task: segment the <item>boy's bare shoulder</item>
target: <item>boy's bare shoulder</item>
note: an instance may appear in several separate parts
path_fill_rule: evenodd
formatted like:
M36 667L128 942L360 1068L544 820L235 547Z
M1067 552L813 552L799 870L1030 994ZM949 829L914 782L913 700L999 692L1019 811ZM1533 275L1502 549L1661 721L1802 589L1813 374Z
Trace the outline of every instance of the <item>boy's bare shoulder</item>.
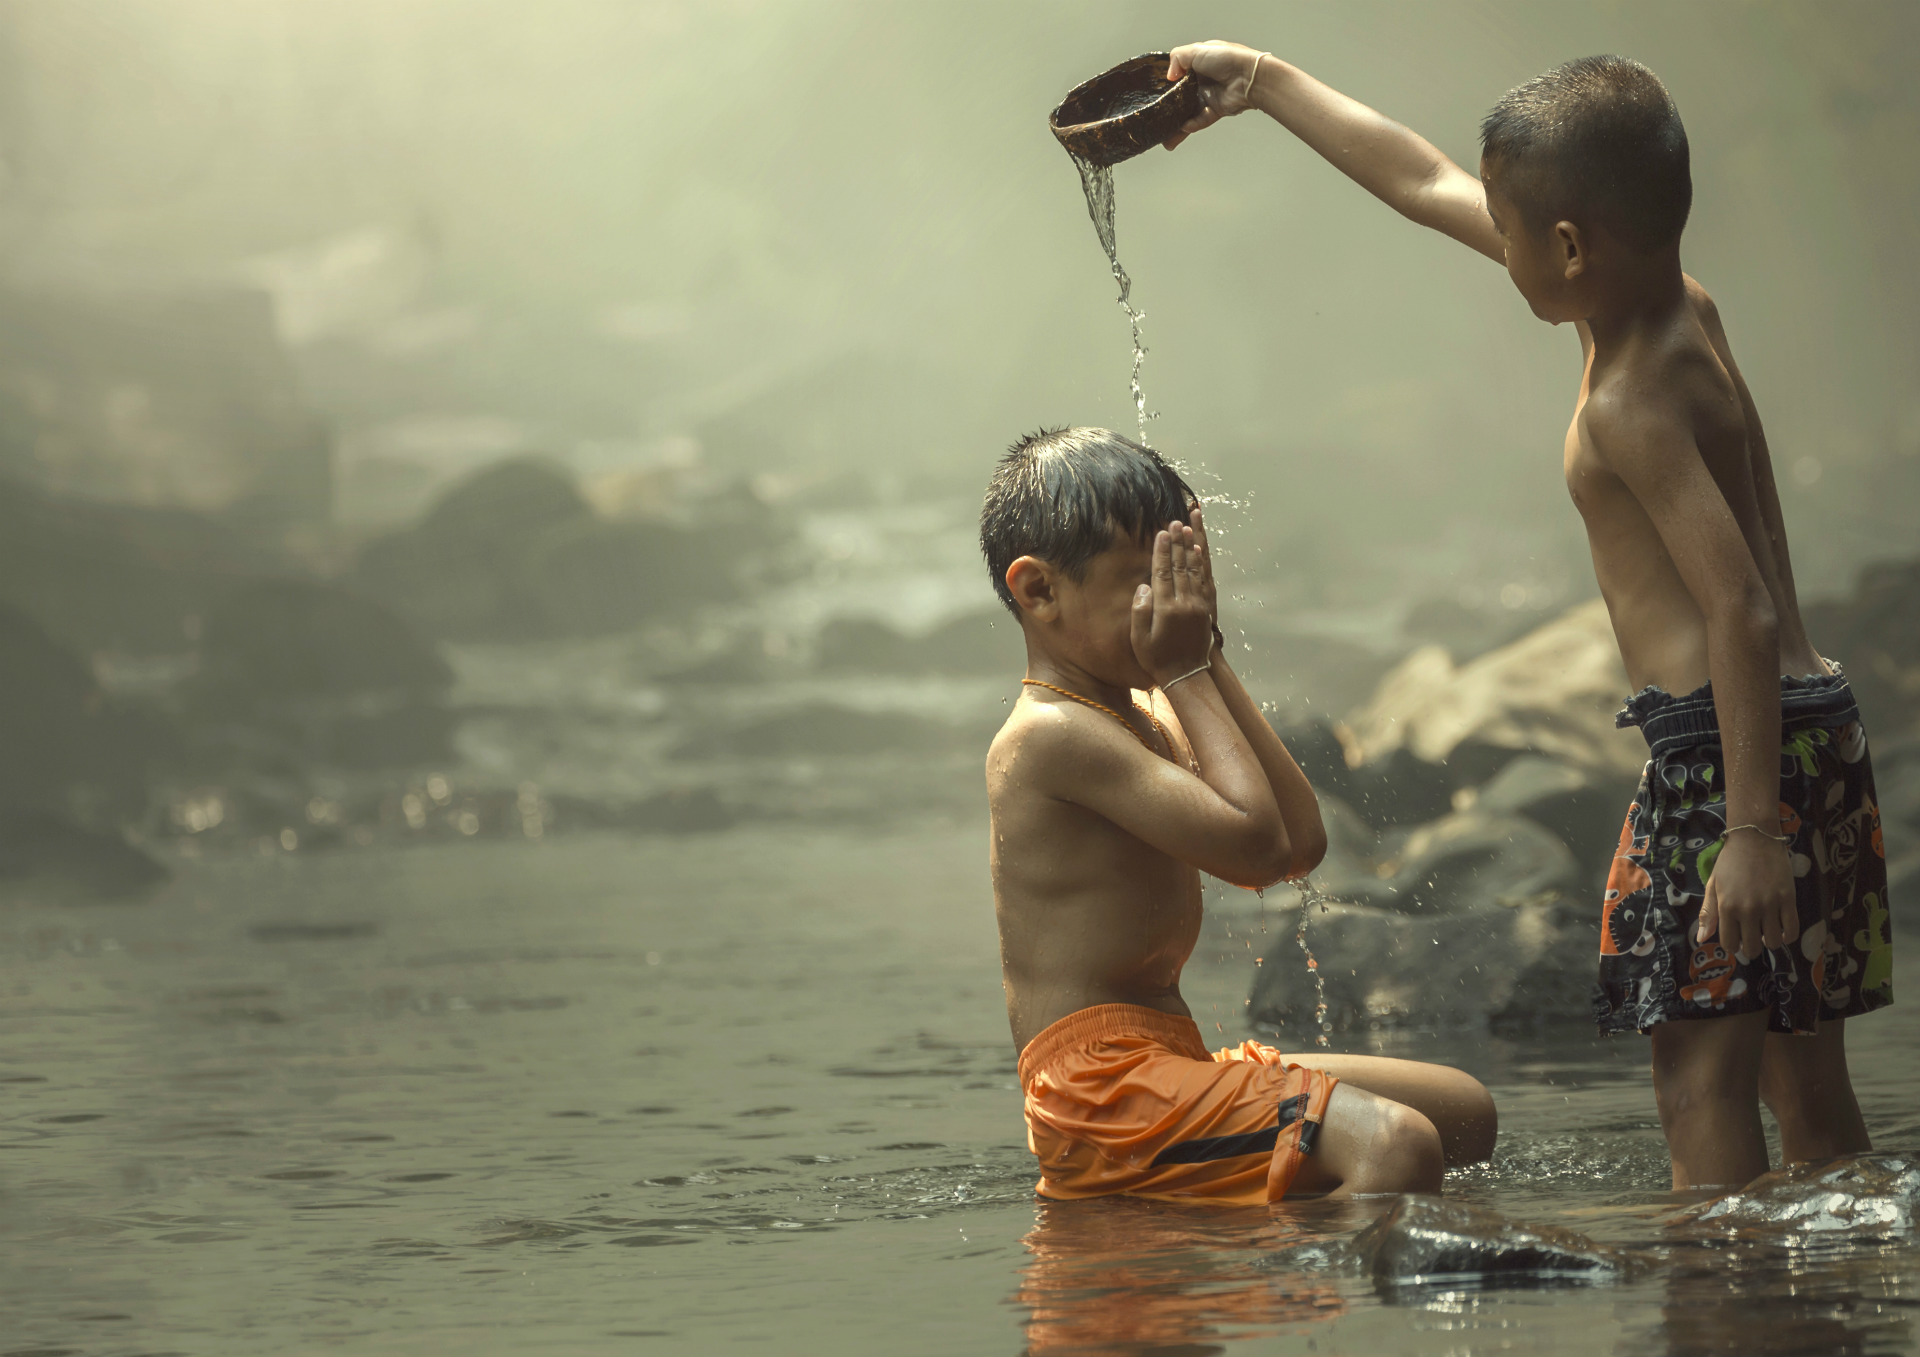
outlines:
M1626 371L1615 371L1593 386L1579 413L1580 425L1596 451L1609 463L1638 449L1656 445L1687 429L1686 402L1669 364L1657 358Z
M1692 308L1700 325L1679 327L1663 342L1649 345L1593 386L1580 413L1581 426L1604 461L1615 464L1665 458L1679 447L1735 430L1743 420L1716 309L1702 288ZM1689 299L1699 286L1689 281Z
M1702 323L1714 336L1721 334L1721 322L1718 307L1706 289L1692 275L1682 274L1683 284L1688 299Z
M1075 703L1018 701L990 745L985 766L991 792L1014 778L1024 787L1050 794L1066 774L1080 781L1110 773L1114 759L1125 758L1134 738L1111 717Z

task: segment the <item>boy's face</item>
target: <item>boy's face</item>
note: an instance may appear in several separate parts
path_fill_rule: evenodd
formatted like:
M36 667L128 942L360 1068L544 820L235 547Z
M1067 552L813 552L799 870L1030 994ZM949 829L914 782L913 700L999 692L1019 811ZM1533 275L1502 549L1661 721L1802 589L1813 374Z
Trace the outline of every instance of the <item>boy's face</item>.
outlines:
M1505 246L1506 262L1511 280L1537 317L1554 324L1586 318L1577 279L1584 270L1582 258L1570 277L1568 243L1558 228L1545 233L1534 231L1499 186L1498 177L1487 161L1482 159L1481 174L1489 215Z
M1151 582L1152 546L1139 544L1116 529L1112 544L1090 562L1082 578L1075 580L1064 571L1048 568L1049 600L1040 608L1028 608L1029 624L1043 627L1044 643L1064 658L1106 683L1133 688L1150 688L1153 682L1134 652L1131 637L1133 603L1137 587Z

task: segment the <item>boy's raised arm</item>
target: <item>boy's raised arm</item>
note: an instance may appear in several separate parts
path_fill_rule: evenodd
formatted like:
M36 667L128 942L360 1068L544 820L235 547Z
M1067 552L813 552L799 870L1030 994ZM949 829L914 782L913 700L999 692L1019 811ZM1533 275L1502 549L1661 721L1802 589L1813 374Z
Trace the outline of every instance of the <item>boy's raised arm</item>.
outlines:
M1327 837L1317 797L1303 772L1228 662L1223 645L1217 645L1209 655L1214 683L1243 737L1266 776L1282 816L1293 851L1293 861L1285 874L1288 880L1303 877L1317 867L1326 853ZM1215 592L1212 571L1213 559L1201 509L1195 508L1190 516L1210 592Z
M1151 586L1142 585L1133 614L1133 644L1137 656L1173 706L1198 764L1198 775L1147 750L1106 717L1069 703L1048 708L1004 773L1058 799L1081 805L1170 856L1239 886L1267 887L1294 869L1295 851L1268 775L1248 743L1207 666L1212 648L1213 587L1191 529L1176 524L1156 535Z
M1213 83L1203 88L1204 112L1166 144L1170 150L1189 135L1251 107L1268 114L1366 190L1407 218L1451 237L1499 263L1505 263L1504 246L1487 213L1482 183L1413 131L1320 82L1281 59L1234 43L1211 41L1173 48L1168 77L1176 80L1191 70Z
M1303 877L1319 865L1327 849L1327 837L1317 798L1308 780L1227 661L1223 648L1212 652L1212 677L1225 705L1265 775L1278 805L1293 855L1283 877L1289 881Z

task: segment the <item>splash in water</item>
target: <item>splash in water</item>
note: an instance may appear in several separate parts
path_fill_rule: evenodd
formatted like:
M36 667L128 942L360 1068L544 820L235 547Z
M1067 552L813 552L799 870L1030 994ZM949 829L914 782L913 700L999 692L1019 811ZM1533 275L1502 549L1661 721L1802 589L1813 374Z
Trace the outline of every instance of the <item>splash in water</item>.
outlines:
M1328 898L1309 880L1303 878L1292 883L1300 899L1299 919L1295 940L1306 960L1306 965L1316 992L1315 1022L1319 1030L1315 1037L1315 1044L1322 1048L1328 1047L1331 1028L1324 980L1313 952L1307 941L1307 931L1313 905L1318 905L1322 913L1327 912Z
M1096 166L1078 156L1072 156L1080 177L1090 216L1101 244L1109 260L1112 275L1119 289L1118 300L1129 320L1132 334L1132 360L1129 386L1136 412L1140 442L1147 443L1147 422L1157 416L1147 410L1140 374L1146 351L1142 342L1142 325L1146 316L1131 305L1131 280L1117 258L1114 185L1112 166Z

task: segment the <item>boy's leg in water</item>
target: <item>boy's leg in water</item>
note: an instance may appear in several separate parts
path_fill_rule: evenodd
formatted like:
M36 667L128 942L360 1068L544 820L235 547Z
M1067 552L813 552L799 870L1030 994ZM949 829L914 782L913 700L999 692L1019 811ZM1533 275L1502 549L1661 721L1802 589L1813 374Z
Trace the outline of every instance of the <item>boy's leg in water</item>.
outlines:
M1288 1061L1322 1070L1349 1085L1417 1110L1431 1122L1440 1135L1446 1166L1454 1167L1489 1160L1497 1138L1498 1118L1493 1098L1478 1080L1458 1069L1424 1062L1360 1055L1333 1055L1313 1052L1286 1055Z
M1656 1100L1671 1159L1673 1188L1741 1187L1769 1169L1769 1163L1759 1111L1760 1073L1768 1016L1765 1010L1731 1016L1662 1022L1651 1028L1652 1068Z
M1811 1036L1767 1034L1760 1067L1760 1094L1781 1127L1783 1160L1788 1163L1866 1152L1872 1148L1850 1080L1845 1051L1845 1020L1829 1018L1823 1021L1817 1034Z
M1444 1170L1440 1137L1433 1124L1422 1112L1341 1082L1332 1091L1313 1154L1303 1157L1287 1196L1388 1194L1406 1192L1439 1192Z

